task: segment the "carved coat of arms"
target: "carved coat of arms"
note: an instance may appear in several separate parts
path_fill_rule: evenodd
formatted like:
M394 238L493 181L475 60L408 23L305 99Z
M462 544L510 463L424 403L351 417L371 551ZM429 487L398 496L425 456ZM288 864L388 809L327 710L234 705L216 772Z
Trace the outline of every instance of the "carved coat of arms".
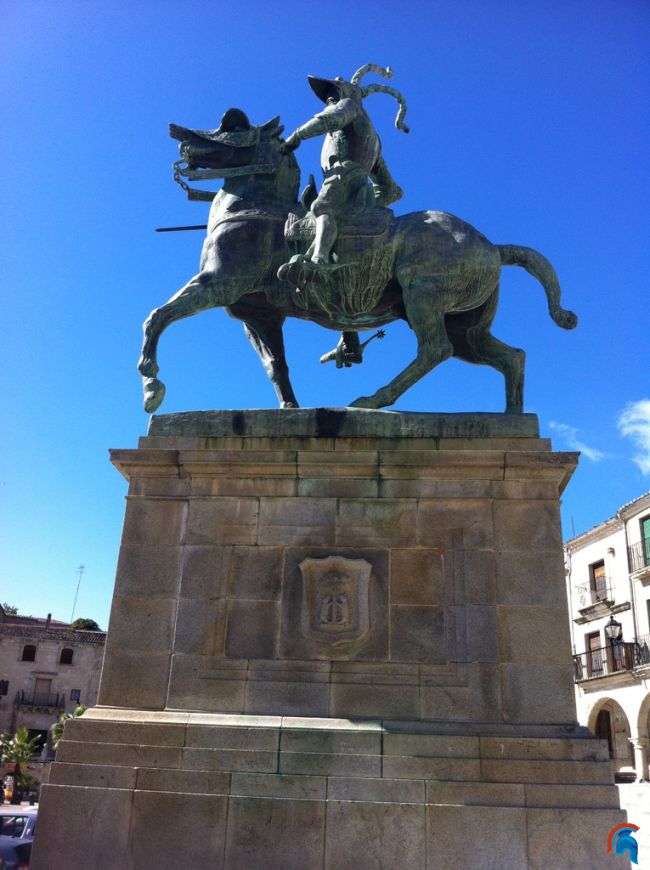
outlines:
M330 556L321 559L305 558L299 565L303 583L301 623L301 632L307 639L323 641L333 645L360 640L369 630L369 583L372 567L365 559L351 559L340 556Z

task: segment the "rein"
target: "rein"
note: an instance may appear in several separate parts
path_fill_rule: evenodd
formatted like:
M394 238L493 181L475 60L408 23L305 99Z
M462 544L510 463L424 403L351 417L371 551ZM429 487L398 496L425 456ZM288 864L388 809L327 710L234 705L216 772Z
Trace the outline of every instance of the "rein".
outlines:
M260 174L272 174L278 171L278 165L267 162L254 162L245 166L220 169L188 169L187 148L184 156L173 164L174 180L186 193L189 200L200 201L211 201L215 198L216 192L202 190L190 187L184 179L191 181L200 181L229 178ZM226 134L222 136L221 143L233 147L256 147L254 159L259 159L260 145L266 146L269 142L260 142L260 128L257 127L249 131ZM268 151L268 147L261 150Z
M251 164L247 166L216 170L207 169L193 170L183 167L185 160L178 160L173 165L174 172L173 179L185 191L189 200L212 201L216 195L216 191L206 191L191 187L182 179L186 178L191 181L200 181L259 174L274 174L278 168L272 164L265 163Z

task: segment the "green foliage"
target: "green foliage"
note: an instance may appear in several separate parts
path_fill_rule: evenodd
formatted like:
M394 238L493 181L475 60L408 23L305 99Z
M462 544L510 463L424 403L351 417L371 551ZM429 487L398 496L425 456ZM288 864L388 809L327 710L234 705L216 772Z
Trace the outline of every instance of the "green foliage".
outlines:
M95 620L87 618L80 618L71 623L71 627L76 630L97 631L101 631L101 628Z
M72 713L63 713L55 724L51 727L52 742L53 748L56 750L61 739L62 739L65 723L70 720L77 718L83 715L87 708L82 705L78 705Z
M34 781L32 775L21 770L21 765L27 766L32 757L40 752L40 740L38 736L30 739L26 728L19 728L12 738L7 733L0 734L0 748L2 762L16 765L13 774L16 785L11 803L19 803L22 791L30 787Z
M38 736L30 739L28 733L27 729L23 727L18 729L15 735L11 737L7 734L0 735L0 743L2 750L2 758L3 762L15 763L17 766L23 763L27 763L33 756L39 752L40 740Z
M16 606L6 603L2 603L2 608L7 615L18 615L18 609Z

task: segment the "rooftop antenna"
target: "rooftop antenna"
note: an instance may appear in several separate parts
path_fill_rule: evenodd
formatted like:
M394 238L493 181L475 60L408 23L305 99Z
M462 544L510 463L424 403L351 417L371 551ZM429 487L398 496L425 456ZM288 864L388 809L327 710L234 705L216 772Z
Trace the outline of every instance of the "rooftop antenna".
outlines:
M76 607L79 590L83 574L85 573L85 565L80 565L77 570L79 574L74 600L70 622L72 623Z

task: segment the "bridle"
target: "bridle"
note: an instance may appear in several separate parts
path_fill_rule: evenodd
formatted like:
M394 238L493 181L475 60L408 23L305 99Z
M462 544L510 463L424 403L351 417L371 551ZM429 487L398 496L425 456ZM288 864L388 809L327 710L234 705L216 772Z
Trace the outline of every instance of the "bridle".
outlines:
M211 168L201 169L190 169L188 165L190 156L189 151L192 147L188 142L182 142L180 147L182 158L173 163L173 179L186 193L189 200L200 201L212 201L217 192L202 190L190 187L184 179L191 181L200 181L238 177L249 175L275 174L278 170L278 163L268 162L271 152L269 147L274 138L273 134L261 137L261 128L257 126L247 130L220 134L218 144L230 147L254 147L255 151L252 162L244 166L218 169Z

